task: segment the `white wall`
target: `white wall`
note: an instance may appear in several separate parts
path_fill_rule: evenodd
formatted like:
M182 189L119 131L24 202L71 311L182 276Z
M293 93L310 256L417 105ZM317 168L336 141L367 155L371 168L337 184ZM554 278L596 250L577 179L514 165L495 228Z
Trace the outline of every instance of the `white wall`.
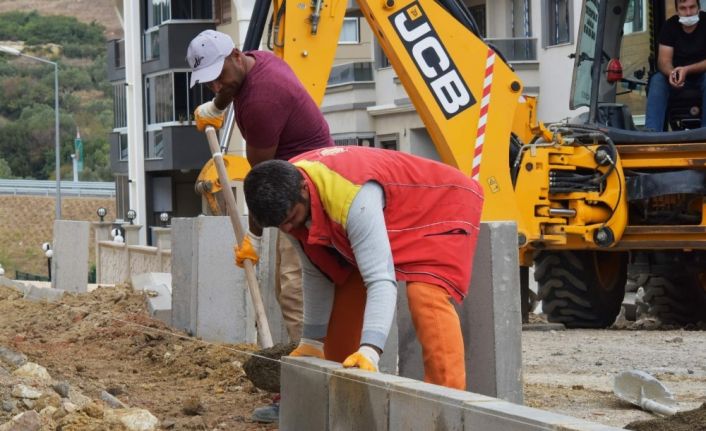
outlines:
M569 97L571 93L572 74L574 61L567 56L575 52L575 46L580 20L582 0L573 0L572 16L573 20L572 35L572 43L558 46L543 48L542 29L541 0L532 0L531 7L533 33L538 39L539 80L538 119L544 123L558 121L568 117L572 117L586 109L582 109L573 111L569 109Z

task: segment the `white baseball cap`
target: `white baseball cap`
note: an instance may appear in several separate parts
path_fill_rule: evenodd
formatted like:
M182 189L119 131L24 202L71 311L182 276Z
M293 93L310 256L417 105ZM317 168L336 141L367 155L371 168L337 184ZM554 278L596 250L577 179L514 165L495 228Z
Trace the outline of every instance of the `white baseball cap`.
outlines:
M235 47L233 41L227 34L213 30L205 30L199 34L190 42L187 52L187 61L192 68L192 72L190 82L190 88L199 83L207 83L217 79L222 70L225 58L229 56Z

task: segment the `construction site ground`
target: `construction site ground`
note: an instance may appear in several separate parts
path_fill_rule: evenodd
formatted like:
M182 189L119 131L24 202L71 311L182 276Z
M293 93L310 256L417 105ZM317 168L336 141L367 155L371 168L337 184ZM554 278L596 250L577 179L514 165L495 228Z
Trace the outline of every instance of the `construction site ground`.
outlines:
M44 429L77 430L115 430L117 426L106 421L108 405L99 399L101 392L106 391L128 406L146 409L161 421L160 430L270 430L277 426L253 423L250 419L251 409L269 402L271 396L253 387L242 372L242 365L255 345L218 345L192 338L148 317L144 307L145 297L124 286L97 289L81 296L66 295L60 303L29 302L13 289L0 286L0 348L8 349L0 362L0 426L22 411L43 407L53 391L52 384L62 383L86 397L73 397L78 408L43 411ZM675 393L682 409L694 409L706 401L706 333L698 330L604 330L523 331L524 397L527 405L615 426L624 426L631 421L655 417L615 398L611 391L613 376L621 371L636 368L652 373ZM11 395L12 388L24 380L11 374L18 367L7 361L12 352L26 355L27 359L47 368L53 382L29 381L46 395L38 400L23 400ZM650 425L639 430L706 429L706 415L701 424L679 429L674 425Z

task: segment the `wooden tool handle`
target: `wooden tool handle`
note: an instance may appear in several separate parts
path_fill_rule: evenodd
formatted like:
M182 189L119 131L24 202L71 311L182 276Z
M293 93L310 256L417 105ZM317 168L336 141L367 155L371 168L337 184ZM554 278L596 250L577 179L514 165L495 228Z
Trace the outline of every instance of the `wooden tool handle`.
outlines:
M234 230L237 243L241 245L244 237L244 232L240 222L235 200L218 141L215 129L209 125L205 130L212 155L218 174L226 204L229 217ZM248 287L256 314L256 320L260 344L264 348L268 348L274 346L257 280L253 263L251 260L245 259L244 266Z

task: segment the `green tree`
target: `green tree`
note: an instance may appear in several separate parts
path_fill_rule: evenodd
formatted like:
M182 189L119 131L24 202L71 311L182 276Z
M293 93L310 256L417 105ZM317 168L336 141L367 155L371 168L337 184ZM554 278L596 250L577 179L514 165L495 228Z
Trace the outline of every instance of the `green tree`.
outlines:
M0 40L21 41L25 43L24 53L58 62L59 72L60 140L60 161L63 176L71 173L71 156L77 127L80 127L84 145L84 171L82 179L111 180L108 135L112 128L112 89L107 80L104 28L96 23L85 24L67 16L43 16L35 12L14 11L0 14ZM24 58L0 55L0 116L3 120L0 130L0 156L6 163L13 176L41 179L53 178L55 173L54 114L54 67Z
M0 158L0 178L5 179L9 179L13 178L12 171L8 163L2 158Z

